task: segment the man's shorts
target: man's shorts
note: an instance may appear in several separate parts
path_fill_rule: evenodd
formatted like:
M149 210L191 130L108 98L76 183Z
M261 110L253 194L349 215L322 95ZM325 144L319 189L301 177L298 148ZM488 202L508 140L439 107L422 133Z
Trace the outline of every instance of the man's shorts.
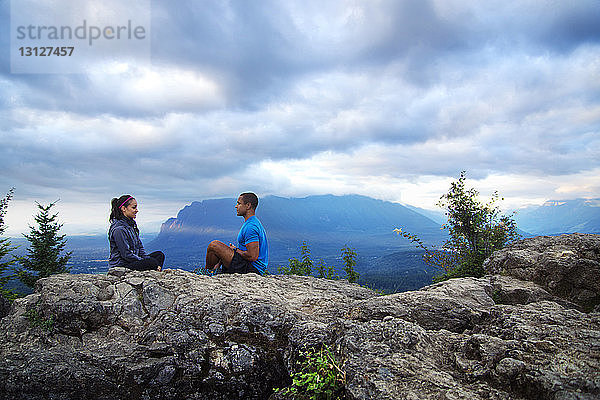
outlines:
M223 272L230 274L237 273L241 274L250 273L255 273L261 275L259 271L252 264L252 262L245 259L235 250L232 260L228 269L224 269Z

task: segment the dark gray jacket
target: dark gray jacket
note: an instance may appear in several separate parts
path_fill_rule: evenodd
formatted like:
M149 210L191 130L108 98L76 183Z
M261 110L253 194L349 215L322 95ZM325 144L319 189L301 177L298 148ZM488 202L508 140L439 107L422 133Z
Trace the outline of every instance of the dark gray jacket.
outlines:
M139 231L134 220L126 218L113 220L110 227L108 235L110 246L109 267L121 266L125 266L130 263L145 258L146 254L139 236Z

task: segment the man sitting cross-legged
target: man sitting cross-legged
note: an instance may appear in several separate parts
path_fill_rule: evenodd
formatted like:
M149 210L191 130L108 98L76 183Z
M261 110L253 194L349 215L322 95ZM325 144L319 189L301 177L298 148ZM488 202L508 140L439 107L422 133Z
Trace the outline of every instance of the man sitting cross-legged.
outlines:
M258 203L258 197L253 193L242 193L238 198L235 208L238 216L243 216L245 221L240 230L237 238L238 246L232 244L226 245L222 242L217 240L212 241L207 248L206 257L206 269L210 271L214 271L221 265L224 273L256 273L262 275L266 270L268 263L268 244L265 231L262 225L255 214Z

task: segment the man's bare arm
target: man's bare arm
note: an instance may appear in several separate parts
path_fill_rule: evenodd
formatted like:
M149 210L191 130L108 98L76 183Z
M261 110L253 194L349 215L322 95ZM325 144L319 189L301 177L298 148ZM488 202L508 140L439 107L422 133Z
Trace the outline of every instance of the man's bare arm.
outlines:
M252 262L257 260L259 255L259 242L258 241L254 242L251 242L246 244L247 251L242 251L239 247L236 251L245 259Z

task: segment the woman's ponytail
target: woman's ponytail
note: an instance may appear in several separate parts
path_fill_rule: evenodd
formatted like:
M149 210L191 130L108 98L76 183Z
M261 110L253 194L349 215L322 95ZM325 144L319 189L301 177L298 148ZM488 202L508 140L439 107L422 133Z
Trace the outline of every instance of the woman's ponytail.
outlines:
M119 198L113 198L111 201L111 211L109 221L120 219L124 217L123 213L120 208L123 206L127 207L128 203L134 198L130 195L121 195Z

